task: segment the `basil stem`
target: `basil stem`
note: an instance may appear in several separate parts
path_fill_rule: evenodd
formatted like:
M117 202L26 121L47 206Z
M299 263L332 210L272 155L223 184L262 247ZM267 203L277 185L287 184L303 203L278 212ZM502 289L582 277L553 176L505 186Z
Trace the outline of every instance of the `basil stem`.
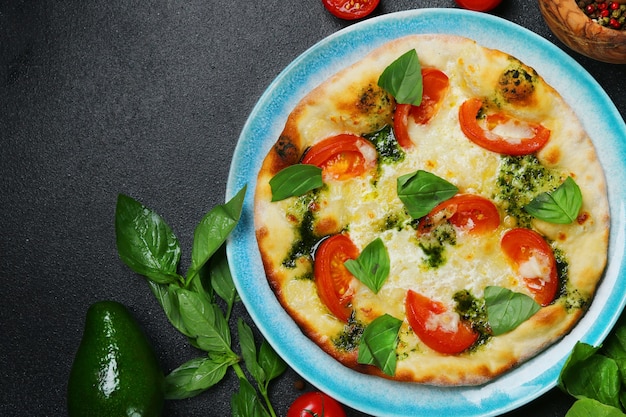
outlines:
M538 219L557 224L569 224L576 220L582 204L582 194L580 188L572 178L568 177L558 188L551 193L543 193L534 198L530 203L524 206L524 210Z
M290 197L303 195L312 190L323 186L322 173L322 169L314 165L304 164L296 164L285 168L278 172L269 182L272 193L272 202L283 200Z
M457 187L445 180L427 171L419 170L418 171L398 177L397 182L397 192L398 196L405 206L410 216L416 220L426 215L440 203L456 195L458 191Z
M493 286L489 286L485 288L484 296L487 311L488 321L494 336L500 335L508 332L514 329L534 315L541 307L530 297L521 293L517 293L505 288Z
M421 69L421 65L416 50L414 49L405 53L393 62L383 71L378 80L378 85L394 97L397 103L404 104L411 104L417 106L421 104L423 93L423 86Z
M384 283L387 279L390 271L390 261L388 252L381 238L377 238L366 246L357 259L353 260L349 259L344 264L349 271L375 293L378 293Z

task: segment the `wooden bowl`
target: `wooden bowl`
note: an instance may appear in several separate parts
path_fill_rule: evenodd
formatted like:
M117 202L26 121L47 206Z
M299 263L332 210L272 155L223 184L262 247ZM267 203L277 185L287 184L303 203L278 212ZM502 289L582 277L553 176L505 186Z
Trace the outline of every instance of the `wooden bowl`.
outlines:
M548 26L557 38L574 51L596 60L616 64L626 64L626 31L604 27L593 21L578 7L576 0L538 0L540 10Z

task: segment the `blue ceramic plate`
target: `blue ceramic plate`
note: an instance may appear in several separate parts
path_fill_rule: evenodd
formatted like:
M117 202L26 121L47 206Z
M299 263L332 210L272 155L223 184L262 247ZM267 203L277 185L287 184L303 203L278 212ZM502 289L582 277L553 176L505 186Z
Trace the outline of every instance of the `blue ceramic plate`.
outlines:
M596 346L602 341L615 323L626 301L626 268L624 264L626 220L626 127L615 106L594 79L568 55L541 37L513 23L490 15L455 9L420 9L385 15L353 25L326 38L299 56L275 79L257 103L244 127L234 154L227 186L227 198L231 198L243 185L249 185L241 221L228 243L228 254L236 286L247 309L262 333L274 348L295 371L318 388L357 410L377 416L493 416L512 410L534 399L555 386L559 372L572 347L579 339ZM472 38L482 45L510 53L536 69L572 106L591 135L608 178L608 190L612 217L608 267L589 311L567 337L520 367L489 383L478 387L444 388L389 381L355 372L341 365L323 352L303 334L281 307L267 283L254 235L253 214L253 197L257 174L263 159L278 137L292 108L307 92L340 69L354 62L371 50L395 38L417 33L448 33Z

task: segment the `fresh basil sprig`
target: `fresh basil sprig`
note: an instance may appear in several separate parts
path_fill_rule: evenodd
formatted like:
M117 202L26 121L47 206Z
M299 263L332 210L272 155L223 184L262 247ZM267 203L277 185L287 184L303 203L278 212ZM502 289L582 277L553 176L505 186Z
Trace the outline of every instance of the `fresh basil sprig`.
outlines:
M350 259L343 263L349 271L375 293L378 293L384 283L387 279L390 271L390 261L388 252L381 238L377 238L367 245L355 260Z
M395 375L397 361L396 350L398 342L398 334L402 321L388 314L385 314L378 317L367 326L362 335L359 346L357 362L362 364L373 365L379 368L386 374L391 376Z
M423 83L421 69L421 65L416 50L414 49L406 52L393 62L383 71L378 80L378 85L394 97L397 103L404 104L411 104L417 106L421 105L423 93Z
M570 417L594 416L603 417L625 417L626 403L626 381L622 375L626 375L626 315L622 314L616 325L602 345L595 347L583 342L577 342L565 363L559 375L558 384L560 389L577 399L566 415Z
M516 328L522 323L534 315L541 307L530 297L521 293L517 293L503 287L489 286L485 288L484 295L489 325L494 336L500 335L508 332Z
M304 194L323 185L322 173L322 169L314 165L306 164L295 164L287 167L278 172L275 176L270 179L269 183L272 193L272 202L279 201L294 196L299 196Z
M550 193L543 193L534 198L530 203L524 206L524 210L536 218L552 223L561 224L569 224L576 220L582 204L582 194L580 188L572 178L568 177L557 189Z
M398 196L405 206L410 216L416 220L426 215L440 203L452 197L457 194L458 188L446 180L426 171L418 170L418 171L400 176L397 180L397 192Z
M152 292L159 302L172 325L188 338L191 345L205 352L205 356L191 359L170 372L165 379L165 395L167 399L180 399L192 397L205 391L222 380L231 367L240 380L240 391L232 396L233 416L276 416L268 397L268 383L286 370L286 365L265 340L257 352L254 339L248 326L240 320L238 324L238 333L244 364L256 382L258 391L265 402L265 407L240 366L242 359L233 349L229 321L234 303L239 299L234 286L225 250L225 241L239 220L246 190L245 186L227 203L215 207L205 215L195 229L192 251L191 265L185 277L178 274L181 250L177 239L171 229L159 215L128 196L119 195L115 215L116 242L120 259L135 272L145 276ZM216 295L226 304L226 314L221 308Z

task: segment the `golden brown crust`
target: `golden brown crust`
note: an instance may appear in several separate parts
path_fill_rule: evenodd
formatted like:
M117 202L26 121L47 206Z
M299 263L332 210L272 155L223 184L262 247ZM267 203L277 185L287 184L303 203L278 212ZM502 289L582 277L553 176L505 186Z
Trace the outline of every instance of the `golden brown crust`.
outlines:
M385 312L404 321L399 333L398 364L394 380L441 385L473 385L487 382L525 361L562 337L576 324L594 293L606 263L609 217L604 175L590 140L573 112L554 89L531 68L505 53L484 48L469 39L442 35L417 35L396 40L375 50L360 61L329 78L300 101L289 116L282 133L266 158L259 173L255 196L255 220L257 240L268 280L279 301L308 337L344 365L357 371L390 378L375 367L357 364L357 350L338 349L336 340L344 331L344 323L334 317L320 300L312 276L311 257L289 255L304 233L323 236L347 230L360 249L382 229L394 263L391 276L378 294L374 294L361 284L355 283L354 309L359 320L366 324ZM517 222L500 205L502 224L492 236L476 240L461 234L445 265L435 272L419 266L414 234L385 227L403 212L394 192L396 176L422 168L451 181L463 192L470 192L492 198L497 192L496 181L501 160L498 155L471 144L458 127L458 106L469 97L482 97L489 105L529 121L542 124L551 130L550 142L536 155L543 165L565 177L571 175L583 191L583 207L576 222L570 225L557 225L535 220L531 226L562 251L568 263L567 283L557 300L509 333L489 338L485 345L457 355L441 355L423 344L408 325L404 311L404 296L407 289L422 289L435 298L450 300L456 291L466 288L480 298L485 285L501 285L520 292L526 291L500 252L498 239ZM391 61L413 47L417 50L423 67L439 68L450 77L451 87L435 119L427 126L413 126L410 131L416 150L408 151L403 163L382 167L368 177L342 183L331 181L314 202L314 207L300 207L294 199L271 203L270 179L282 168L297 163L308 147L330 136L342 133L361 135L374 132L393 122L394 100L376 85L377 77ZM314 212L316 219L303 231L302 213L307 210ZM284 266L288 257L292 265Z

